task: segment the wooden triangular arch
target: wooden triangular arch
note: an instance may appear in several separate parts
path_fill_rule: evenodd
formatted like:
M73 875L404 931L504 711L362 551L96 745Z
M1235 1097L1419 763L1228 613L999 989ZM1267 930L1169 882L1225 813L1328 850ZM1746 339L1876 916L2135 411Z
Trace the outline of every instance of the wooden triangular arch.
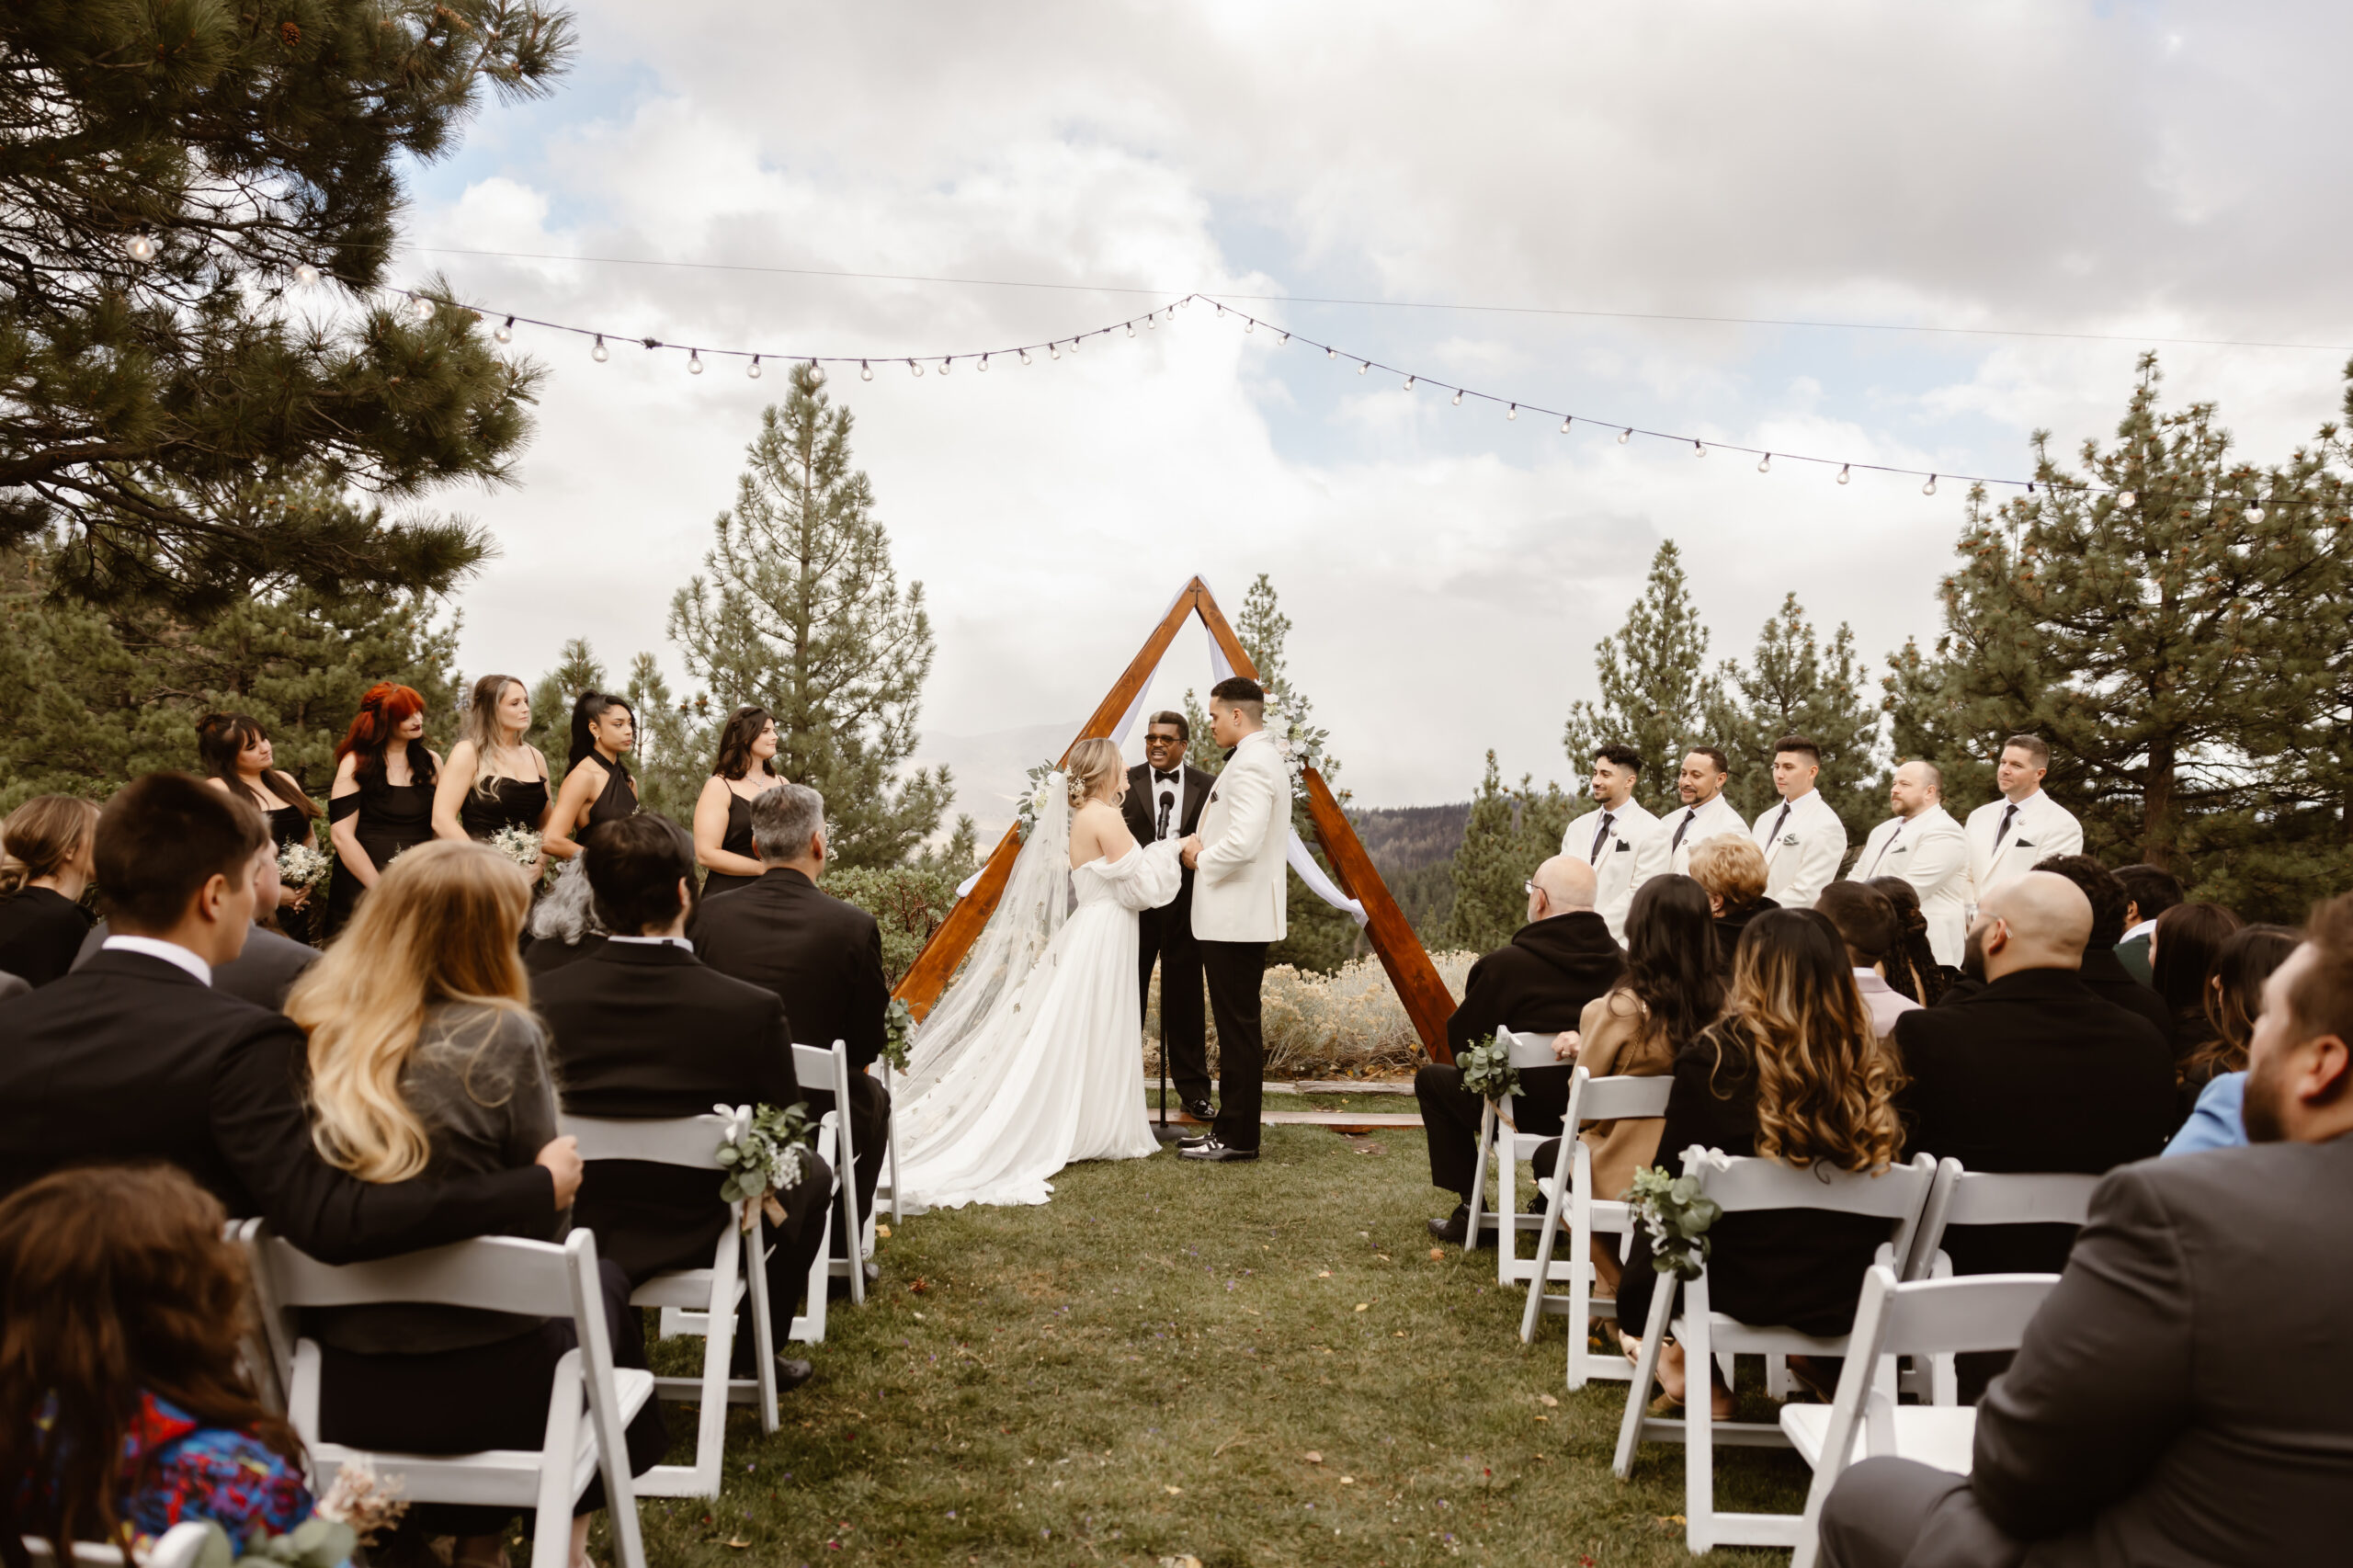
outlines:
M1342 892L1361 903L1368 916L1367 933L1426 1049L1437 1062L1451 1062L1445 1027L1455 1004L1443 981L1374 868L1324 779L1312 767L1303 775L1310 817L1333 878ZM1010 827L990 856L975 885L937 930L894 992L920 1017L937 999L972 945L1003 893L1020 846L1017 832ZM1208 585L1198 576L1192 578L1074 740L1109 733L1144 688L1187 617L1197 615L1236 672L1256 679L1256 667L1215 603Z

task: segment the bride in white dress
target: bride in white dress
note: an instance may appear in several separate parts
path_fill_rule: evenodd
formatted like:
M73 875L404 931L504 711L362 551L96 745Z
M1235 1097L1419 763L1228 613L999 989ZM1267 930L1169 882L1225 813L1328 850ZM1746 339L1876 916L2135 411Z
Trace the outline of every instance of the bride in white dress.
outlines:
M1181 883L1176 840L1139 846L1120 813L1128 774L1116 742L1089 737L1074 747L1063 773L1051 774L1005 892L963 968L915 1032L896 1122L899 1180L908 1198L926 1208L1046 1203L1051 1176L1074 1160L1141 1158L1157 1151L1144 1103L1138 971L1138 911L1169 903Z

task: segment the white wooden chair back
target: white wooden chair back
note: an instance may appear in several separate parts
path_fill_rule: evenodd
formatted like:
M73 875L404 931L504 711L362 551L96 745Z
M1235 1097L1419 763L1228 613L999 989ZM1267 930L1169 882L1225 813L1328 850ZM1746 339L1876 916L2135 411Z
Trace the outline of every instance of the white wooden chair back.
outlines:
M1564 1312L1568 1324L1565 1386L1575 1391L1594 1380L1622 1380L1631 1377L1631 1365L1615 1351L1596 1355L1587 1342L1590 1323L1597 1317L1615 1317L1615 1298L1597 1295L1597 1276L1591 1257L1596 1233L1620 1235L1622 1249L1632 1221L1623 1200L1600 1199L1595 1194L1591 1152L1575 1134L1595 1122L1663 1118L1673 1081L1670 1074L1596 1078L1582 1065L1572 1074L1562 1155L1567 1177L1540 1176L1539 1186L1550 1200L1530 1276L1520 1331L1523 1343L1532 1343L1542 1314ZM1565 1294L1549 1294L1545 1288L1556 1275L1553 1256L1564 1223L1569 1229L1569 1256L1563 1266L1570 1287Z
M705 1339L704 1365L699 1378L656 1377L658 1397L698 1403L696 1458L690 1465L661 1465L636 1478L637 1492L643 1496L717 1496L720 1491L727 1411L731 1403L754 1403L767 1434L779 1428L775 1362L762 1256L762 1226L756 1208L750 1228L739 1227L733 1206L722 1202L728 1215L708 1267L670 1271L653 1276L632 1290L631 1305L662 1311L665 1334L691 1332L673 1318L691 1310ZM624 1160L722 1172L716 1152L748 1128L754 1108L745 1105L729 1111L679 1119L631 1119L562 1117L559 1131L575 1137L584 1162ZM750 1294L757 1358L755 1377L736 1380L731 1374L738 1303Z
M1955 1158L1940 1160L1936 1179L1902 1276L1907 1281L1935 1277L1945 1231L1951 1225L1999 1225L2041 1223L2084 1224L2099 1176L2070 1173L2029 1174L1970 1172Z
M1507 1122L1494 1100L1484 1104L1474 1157L1473 1186L1467 1203L1466 1251L1472 1249L1481 1236L1491 1231L1496 1233L1498 1284L1516 1283L1529 1277L1529 1263L1518 1257L1518 1234L1540 1228L1540 1216L1518 1212L1518 1165L1531 1158L1536 1148L1550 1135L1522 1132L1516 1126L1518 1095L1505 1096L1504 1105L1512 1108L1514 1120ZM1564 1066L1553 1054L1554 1035L1498 1028L1511 1065L1520 1071ZM1491 1154L1495 1158L1496 1183L1491 1203L1485 1181Z
M134 1557L117 1547L102 1543L78 1541L71 1543L70 1562L79 1568L195 1568L209 1535L205 1520L187 1520L167 1529L144 1554ZM32 1568L55 1568L55 1556L48 1539L28 1535L21 1538Z
M852 1303L862 1304L865 1299L864 1258L872 1251L872 1237L858 1210L855 1173L856 1150L850 1114L850 1075L846 1042L836 1040L829 1048L793 1044L796 1078L804 1088L817 1088L831 1092L835 1106L837 1147L840 1154L837 1188L837 1220L842 1233L854 1240L844 1260L827 1260L831 1277L847 1278Z
M878 1059L869 1072L879 1078L891 1105L887 1127L887 1161L880 1190L886 1187L890 1198L892 1220L893 1226L903 1223L906 1214L903 1190L898 1174L899 1153L897 1146L896 1125L898 1111L895 1075L887 1059Z
M1740 1353L1824 1358L1847 1356L1849 1335L1813 1336L1783 1326L1746 1324L1710 1310L1708 1266L1702 1262L1698 1277L1681 1286L1682 1310L1676 1312L1674 1280L1658 1280L1621 1424L1613 1470L1621 1480L1629 1477L1637 1445L1645 1437L1685 1442L1687 1548L1695 1555L1729 1544L1794 1547L1802 1537L1802 1515L1720 1513L1714 1506L1712 1467L1714 1442L1782 1447L1790 1440L1778 1424L1714 1423L1709 1413L1709 1372L1720 1352L1727 1363ZM1893 1270L1907 1254L1937 1169L1929 1155L1872 1174L1791 1167L1768 1159L1724 1156L1695 1146L1682 1153L1681 1167L1726 1214L1808 1209L1885 1220L1891 1233L1877 1260ZM1648 1398L1662 1346L1669 1335L1685 1348L1688 1396L1685 1420L1649 1417Z
M532 1568L568 1568L572 1510L592 1476L603 1479L617 1561L623 1568L646 1568L624 1428L654 1392L651 1372L614 1368L592 1233L575 1229L563 1244L489 1236L387 1259L341 1266L325 1265L266 1233L256 1221L243 1229L256 1294L274 1343L291 1346L289 1417L310 1454L316 1491L324 1494L344 1464L363 1461L400 1480L403 1496L415 1501L536 1507ZM322 1356L316 1342L299 1336L295 1313L305 1308L380 1303L425 1302L573 1320L579 1342L556 1366L543 1448L538 1450L494 1450L454 1456L361 1453L319 1436Z
M2014 1349L2060 1278L2051 1274L2004 1274L1899 1283L1893 1268L1875 1266L1866 1278L1846 1362L1831 1405L1788 1405L1780 1413L1781 1426L1814 1468L1791 1568L1812 1568L1818 1553L1821 1510L1843 1470L1861 1457L1904 1457L1965 1475L1970 1472L1975 1409L1943 1405L1899 1405L1895 1394L1896 1358L1948 1357L1957 1353Z

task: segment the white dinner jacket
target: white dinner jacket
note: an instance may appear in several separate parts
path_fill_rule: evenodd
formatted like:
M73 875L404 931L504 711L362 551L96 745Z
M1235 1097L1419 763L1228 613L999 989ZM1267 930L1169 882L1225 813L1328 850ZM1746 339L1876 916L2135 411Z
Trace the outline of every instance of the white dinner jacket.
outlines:
M1972 880L1971 912L1995 889L2029 871L2043 858L2081 854L2085 837L2078 819L2040 789L2021 805L1997 851L1994 844L2007 801L2000 796L1972 812L1966 825Z
M1698 808L1680 806L1658 815L1654 828L1634 849L1632 888L1636 890L1653 876L1665 873L1687 874L1691 850L1704 839L1727 833L1747 836L1749 824L1721 793ZM1678 829L1682 829L1679 844L1676 842Z
M1274 942L1287 934L1287 860L1290 819L1290 779L1273 741L1260 731L1245 737L1219 775L1202 809L1196 830L1200 841L1190 922L1195 937L1201 941Z
M1624 926L1632 895L1638 847L1655 827L1658 820L1631 796L1624 805L1615 809L1608 837L1596 855L1595 836L1604 812L1597 808L1575 819L1564 829L1561 854L1587 861L1597 873L1596 911L1604 916L1613 938L1624 944Z
M1768 872L1766 895L1785 908L1810 909L1824 889L1836 878L1847 844L1843 822L1813 789L1793 802L1777 801L1756 818L1752 836L1766 858Z
M1917 892L1930 948L1938 963L1960 967L1968 919L1970 854L1962 826L1938 805L1932 805L1909 821L1894 816L1873 828L1847 879L1863 882L1883 876L1901 877Z

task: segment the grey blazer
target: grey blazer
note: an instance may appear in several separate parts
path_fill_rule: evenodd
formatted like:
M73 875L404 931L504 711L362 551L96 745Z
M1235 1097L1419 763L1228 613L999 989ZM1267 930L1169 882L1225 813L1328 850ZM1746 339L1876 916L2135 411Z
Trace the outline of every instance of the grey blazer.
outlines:
M2313 1563L2345 1559L2345 1500L2353 1494L2353 1338L2344 1327L2353 1267L2353 1135L2322 1144L2272 1143L2143 1162L2116 1170L2099 1186L2061 1282L2029 1327L2014 1363L1979 1404L1970 1489L1992 1522L2029 1545L2021 1561L2036 1568L2187 1568L2222 1563ZM1980 1561L1956 1532L1922 1537L1907 1568Z
M249 934L240 957L213 970L212 987L275 1012L282 1010L286 995L295 980L320 956L320 950L257 925ZM90 930L71 967L79 970L97 955L108 932L108 922L100 921Z

